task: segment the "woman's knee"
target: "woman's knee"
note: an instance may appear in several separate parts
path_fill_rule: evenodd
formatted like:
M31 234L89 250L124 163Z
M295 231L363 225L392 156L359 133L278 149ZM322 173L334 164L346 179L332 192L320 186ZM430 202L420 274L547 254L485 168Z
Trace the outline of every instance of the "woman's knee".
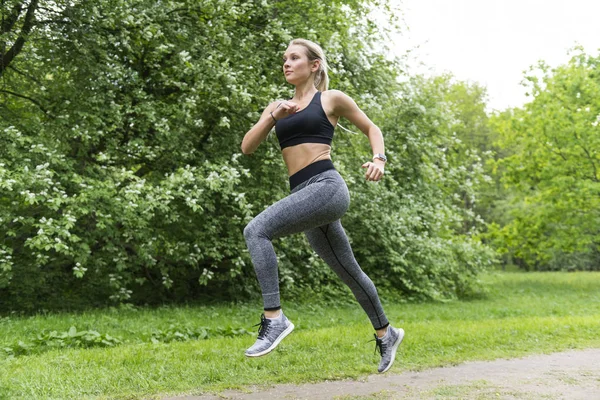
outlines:
M246 225L243 231L243 234L246 240L250 238L255 234L256 230L256 225L254 222L254 220L252 220Z
M246 240L258 237L265 236L264 230L262 225L258 219L256 218L255 218L249 222L244 229L243 233Z

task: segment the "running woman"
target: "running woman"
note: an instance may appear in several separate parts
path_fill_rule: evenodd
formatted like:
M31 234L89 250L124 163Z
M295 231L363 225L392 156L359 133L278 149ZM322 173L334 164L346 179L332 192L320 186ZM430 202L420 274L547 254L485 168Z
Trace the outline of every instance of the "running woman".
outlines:
M368 137L374 154L373 160L363 164L366 180L377 182L382 178L386 161L382 131L360 110L352 98L338 90L328 90L327 62L322 48L314 42L304 39L293 39L283 55L283 72L288 83L295 86L295 94L291 99L275 101L267 106L260 119L244 136L241 146L243 154L252 154L274 126L288 171L290 188L290 194L267 208L248 223L243 233L262 292L264 311L260 318L258 340L244 353L251 358L268 354L294 329L294 325L283 313L280 301L277 258L271 240L303 231L314 250L336 273L351 290L373 325L376 348L382 357L377 371L383 373L392 366L397 349L404 337L404 329L392 327L386 317L374 284L358 265L340 220L349 207L350 197L346 183L331 161L331 144L335 127L340 117L345 117Z

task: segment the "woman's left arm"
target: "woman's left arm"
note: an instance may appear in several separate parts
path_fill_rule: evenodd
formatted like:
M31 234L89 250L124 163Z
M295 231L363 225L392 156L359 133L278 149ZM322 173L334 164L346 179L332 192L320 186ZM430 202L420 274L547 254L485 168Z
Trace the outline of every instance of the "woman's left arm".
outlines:
M384 155L384 142L382 132L357 105L353 99L341 91L333 89L327 92L331 92L331 96L334 114L347 119L365 134L368 138L373 151L373 155L380 153ZM374 159L363 164L362 167L367 169L365 176L366 180L378 181L383 177L385 162L379 159Z

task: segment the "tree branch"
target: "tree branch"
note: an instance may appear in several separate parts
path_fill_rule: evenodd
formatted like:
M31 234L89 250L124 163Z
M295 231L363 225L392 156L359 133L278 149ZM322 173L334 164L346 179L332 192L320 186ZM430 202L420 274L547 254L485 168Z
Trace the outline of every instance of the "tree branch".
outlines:
M38 5L38 0L32 0L28 7L23 26L20 33L18 38L8 52L0 55L0 76L1 76L14 58L19 54L23 47L25 42L25 38L31 31L34 25L35 21L35 12Z
M20 14L23 6L23 3L17 3L13 8L10 13L10 15L6 19L2 21L1 30L3 34L11 31L19 17Z
M575 128L572 132L574 136L578 143L577 143L582 149L584 151L588 158L592 166L593 172L593 181L598 182L598 178L596 166L586 147L584 147L582 139L578 136L577 131ZM569 115L569 119L571 123L572 128L573 127L575 126L572 115Z
M29 79L30 79L40 85L42 85L41 81L40 81L36 78L25 73L17 69L14 66L10 65L12 66L8 66L8 67L17 73Z
M57 24L71 24L72 22L72 21L54 20L39 20L35 22L35 25L50 24L52 23Z
M556 151L544 141L543 144L551 153L559 155L564 161L568 161L566 157L563 154L561 150L560 144L556 136L557 135L552 136L548 135L547 132L546 125L542 125L542 128L544 137L552 137L557 146L558 150Z
M37 106L38 107L46 114L48 114L48 111L41 103L34 99L27 96L16 93L8 90L2 89L0 89L0 92L6 93L11 95L25 99L31 102Z
M592 166L593 170L593 180L596 182L598 182L598 178L597 169L592 157L590 155L588 150L584 146L580 144L580 146L586 154Z
M555 154L561 157L564 161L568 161L567 159L560 150L560 148L558 151L554 150L551 146L544 142L543 145L544 146L553 154Z

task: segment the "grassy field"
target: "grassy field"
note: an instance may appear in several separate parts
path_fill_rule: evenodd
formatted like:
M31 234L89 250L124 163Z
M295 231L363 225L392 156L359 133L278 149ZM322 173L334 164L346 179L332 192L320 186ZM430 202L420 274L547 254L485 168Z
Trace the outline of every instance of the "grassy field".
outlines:
M260 304L97 311L80 314L58 314L0 318L0 398L79 398L119 399L158 398L182 393L197 394L266 383L313 382L329 379L356 378L376 372L379 356L374 354L373 331L366 316L358 304L336 308L324 308L309 304L287 304L284 299L285 314L295 323L296 329L272 354L256 359L245 358L244 350L256 340L248 331L255 333L261 310ZM459 363L468 360L484 360L558 351L575 348L600 347L600 273L502 273L483 276L490 289L488 296L477 300L445 303L394 304L383 302L386 313L393 324L404 328L407 333L391 373ZM60 348L56 346L74 344L79 340L90 348ZM77 331L88 331L88 335L78 336L70 327L75 326ZM103 340L110 347L93 346Z

